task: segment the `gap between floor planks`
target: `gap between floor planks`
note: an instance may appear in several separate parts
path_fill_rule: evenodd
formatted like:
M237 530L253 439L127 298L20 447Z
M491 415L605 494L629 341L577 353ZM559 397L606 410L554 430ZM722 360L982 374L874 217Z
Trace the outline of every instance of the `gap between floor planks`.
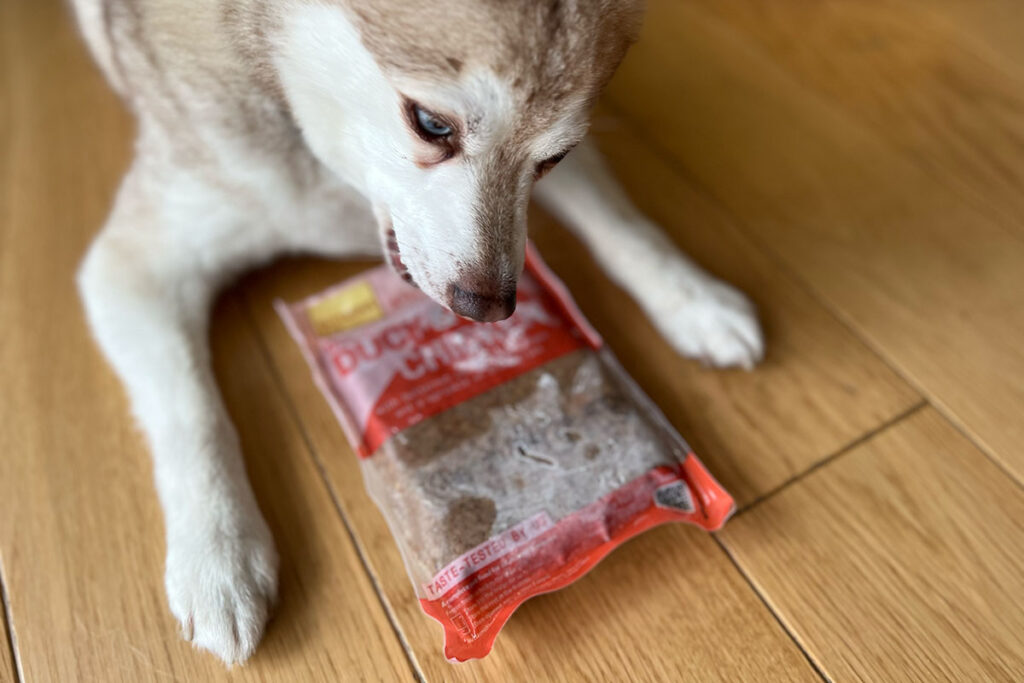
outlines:
M414 652L404 634L388 597L382 589L379 579L367 557L365 548L347 516L320 458L317 454L302 419L301 414L289 395L265 340L254 319L250 306L244 306L246 324L259 347L265 363L282 400L286 405L294 423L298 427L305 445L306 454L311 460L325 490L329 496L337 516L344 526L365 572L371 583L392 628L409 662L416 681L426 681Z
M925 406L733 520L716 536L761 597L824 674L837 680L1020 680L1024 673L1024 645L1016 635L1024 631L1024 560L1013 549L1024 546L1024 494L997 466L930 406Z
M809 473L823 466L847 450L903 419L927 404L944 416L951 425L982 452L1013 482L1024 489L1024 477L1015 471L972 431L968 430L947 405L940 403L932 403L926 398L904 412L869 430L838 451L810 465L807 469L795 474L772 489L747 502L740 502L737 514L772 496ZM782 257L773 250L762 247L761 253L768 258L782 271L792 278L808 296L828 311L850 334L871 351L895 375L922 396L930 396L928 388L889 357L884 347L864 332L844 310L815 288L813 282L793 271ZM647 136L641 136L645 144L662 163L669 167L682 178L686 178L704 199L717 207L737 225L742 225L743 219L723 205L712 192L690 173L672 153ZM628 113L610 100L600 106L611 115L628 119ZM751 242L760 243L756 238L751 237Z
M20 666L18 659L16 635L11 618L10 604L8 596L4 568L4 560L2 550L0 548L0 600L2 604L3 617L0 621L0 638L3 642L0 646L2 650L0 657L0 683L8 683L16 680L23 681L20 671Z

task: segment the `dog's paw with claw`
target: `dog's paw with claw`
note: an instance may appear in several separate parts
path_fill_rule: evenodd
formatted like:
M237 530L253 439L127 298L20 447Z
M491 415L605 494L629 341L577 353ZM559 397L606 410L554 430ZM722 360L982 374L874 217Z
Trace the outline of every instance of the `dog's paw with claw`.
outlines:
M165 580L171 611L180 623L183 637L196 647L208 650L230 665L243 662L253 653L261 637L272 606L276 598L278 558L270 532L259 512L239 524L200 524L170 532Z
M664 336L683 355L700 360L713 367L740 367L751 370L764 356L764 342L754 306L743 294L725 283L708 278L675 301L665 301L652 316Z

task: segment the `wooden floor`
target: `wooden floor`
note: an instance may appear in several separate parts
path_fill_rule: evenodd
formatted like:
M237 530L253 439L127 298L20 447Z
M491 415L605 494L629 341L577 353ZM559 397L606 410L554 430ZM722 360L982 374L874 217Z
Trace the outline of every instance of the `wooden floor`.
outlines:
M57 0L1 0L0 7L0 571L5 611L0 624L0 681L364 680L599 681L1024 680L1024 64L1024 5L1014 0L652 0L644 33L610 88L593 122L602 147L636 201L702 264L750 293L762 311L770 353L756 372L715 372L674 356L638 312L550 218L535 211L530 226L541 249L623 362L741 503L739 515L714 537L681 525L660 528L627 544L572 588L530 601L515 615L487 660L453 667L440 656L440 627L421 614L387 528L363 490L357 463L269 302L275 297L297 298L356 271L358 266L294 260L252 275L223 296L212 332L219 377L244 443L252 483L282 554L281 603L255 658L233 672L181 641L163 595L161 516L152 490L150 464L119 387L89 338L72 283L73 270L104 217L131 150L132 122L100 79Z

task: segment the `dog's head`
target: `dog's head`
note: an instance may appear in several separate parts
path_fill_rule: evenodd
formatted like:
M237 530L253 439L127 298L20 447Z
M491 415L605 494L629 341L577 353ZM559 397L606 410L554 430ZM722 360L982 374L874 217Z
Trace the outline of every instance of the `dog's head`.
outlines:
M526 209L532 184L562 158L584 135L591 106L637 32L640 0L355 0L348 2L291 3L281 17L275 64L288 104L311 149L325 165L363 192L374 205L389 263L431 297L465 317L483 321L503 320L514 310L516 283L523 264L526 235Z

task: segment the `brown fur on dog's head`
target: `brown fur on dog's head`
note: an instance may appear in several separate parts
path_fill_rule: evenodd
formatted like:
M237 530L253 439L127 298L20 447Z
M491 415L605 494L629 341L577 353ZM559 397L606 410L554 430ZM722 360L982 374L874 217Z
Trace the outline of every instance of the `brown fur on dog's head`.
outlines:
M524 251L526 206L533 182L553 166L583 137L590 107L638 33L642 4L633 0L440 0L428 4L403 0L347 0L341 3L305 5L284 33L280 74L289 103L314 152L330 167L351 178L374 203L393 264L431 296L467 317L491 321L509 315Z
M398 72L439 79L455 77L468 65L485 66L517 88L526 106L542 111L552 110L562 100L582 94L592 100L609 79L638 33L643 4L635 0L446 0L426 4L399 0L378 0L374 2L348 2L364 43L382 66Z

